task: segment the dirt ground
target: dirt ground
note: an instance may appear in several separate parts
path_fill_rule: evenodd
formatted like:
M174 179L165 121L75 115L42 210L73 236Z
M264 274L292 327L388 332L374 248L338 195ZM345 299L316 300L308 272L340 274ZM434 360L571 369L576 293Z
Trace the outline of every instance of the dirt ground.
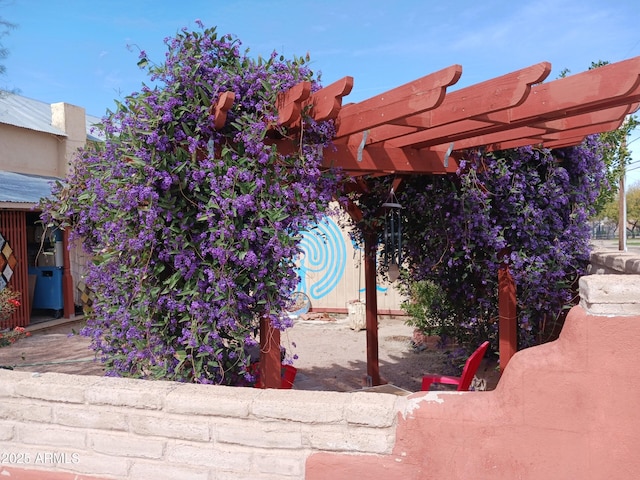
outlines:
M294 389L340 391L354 391L366 386L367 367L366 342L366 330L352 331L348 317L324 315L309 319L297 319L292 328L282 334L281 342L289 354L294 354L299 357L293 362L298 371L294 385ZM104 370L101 364L95 361L87 338L69 334L81 327L80 321L34 331L31 337L21 339L12 346L0 348L0 366L8 366L17 371L52 372L86 375L104 375ZM407 326L403 318L380 317L378 330L380 375L388 383L412 392L420 390L422 375L429 373L452 374L446 350L434 348L415 348L413 341L413 327ZM487 390L494 388L498 377L494 365L486 363L479 368L478 377L485 378Z

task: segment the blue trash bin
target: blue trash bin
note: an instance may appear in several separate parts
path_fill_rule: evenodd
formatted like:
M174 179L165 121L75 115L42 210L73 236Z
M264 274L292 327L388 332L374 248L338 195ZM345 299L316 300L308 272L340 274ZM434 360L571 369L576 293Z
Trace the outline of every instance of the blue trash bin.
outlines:
M54 315L58 318L60 317L63 309L62 274L62 267L29 267L29 274L37 277L34 294L34 298L32 308L37 309L54 310Z

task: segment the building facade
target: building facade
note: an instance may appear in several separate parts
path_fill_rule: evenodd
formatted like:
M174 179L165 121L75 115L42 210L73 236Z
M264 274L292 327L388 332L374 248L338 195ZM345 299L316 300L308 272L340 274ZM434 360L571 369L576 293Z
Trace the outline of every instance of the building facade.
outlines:
M99 141L92 126L100 120L96 117L87 116L83 108L65 103L48 104L17 95L5 93L0 96L0 268L0 289L8 286L21 293L21 306L3 328L29 325L34 308L54 317L73 317L79 293L75 291L73 278L81 276L84 260L76 249L68 249L68 233L47 228L40 219L38 207L40 199L50 195L52 182L65 177L74 154L89 141Z

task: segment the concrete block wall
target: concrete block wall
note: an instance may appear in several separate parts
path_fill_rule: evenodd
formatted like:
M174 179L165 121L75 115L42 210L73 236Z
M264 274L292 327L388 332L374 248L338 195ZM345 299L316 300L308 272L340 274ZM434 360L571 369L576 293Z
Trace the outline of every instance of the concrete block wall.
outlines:
M631 315L640 316L640 275L631 275L602 274L584 276L579 279L580 297L580 304L589 314L614 316Z
M601 250L595 250L591 255L588 271L590 275L581 277L579 281L580 297L580 304L589 314L598 315L640 315L640 253L635 251Z
M595 250L590 257L590 264L588 268L588 274L612 274L635 275L640 274L640 253L632 251L625 252L616 250Z
M16 478L176 480L181 479L299 479L305 477L305 462L312 453L347 452L351 454L388 454L394 446L399 397L384 394L323 392L287 390L266 390L55 374L37 374L0 370L0 475Z

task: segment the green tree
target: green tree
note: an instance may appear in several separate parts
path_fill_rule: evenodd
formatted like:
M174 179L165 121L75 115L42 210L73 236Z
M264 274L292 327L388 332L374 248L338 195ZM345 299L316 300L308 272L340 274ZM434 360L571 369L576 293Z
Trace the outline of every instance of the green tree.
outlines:
M639 124L637 117L629 115L625 120L621 127L616 130L600 134L600 138L603 144L602 156L607 167L607 171L606 176L608 183L602 190L599 198L596 203L596 211L600 212L604 209L606 205L612 201L616 202L619 189L620 179L624 174L626 167L631 161L631 152L627 145L627 140L632 132Z
M613 198L603 205L600 212L594 217L594 220L599 220L613 223L617 225L619 217L619 202L617 198Z
M604 218L600 215L605 210L610 213L612 209L610 203L615 200L618 193L620 180L627 166L631 161L631 152L628 148L627 144L627 140L636 127L640 124L635 116L629 114L619 129L600 134L600 138L603 148L601 153L607 169L606 174L607 183L602 188L599 196L595 204L595 210L598 218ZM607 65L611 62L601 60L591 63L589 70L602 67ZM565 68L559 73L559 78L564 78L570 74L570 70ZM607 215L610 220L614 218ZM615 219L619 215L615 213Z
M640 184L637 183L628 190L626 194L627 218L627 225L634 238L638 232L638 228L640 227Z
M7 58L9 54L9 50L5 47L1 40L5 36L9 34L11 30L15 28L16 25L0 17L0 76L4 75L6 71L6 67L3 62ZM6 90L1 87L0 88L0 93Z
M624 174L626 167L631 161L631 152L627 145L627 140L634 129L640 124L635 116L629 115L618 129L600 134L600 139L604 147L602 153L603 159L607 167L607 172L606 176L608 183L602 189L595 206L596 212L599 212L618 194L620 179ZM599 60L596 62L592 62L589 70L602 67L610 63L607 61Z

